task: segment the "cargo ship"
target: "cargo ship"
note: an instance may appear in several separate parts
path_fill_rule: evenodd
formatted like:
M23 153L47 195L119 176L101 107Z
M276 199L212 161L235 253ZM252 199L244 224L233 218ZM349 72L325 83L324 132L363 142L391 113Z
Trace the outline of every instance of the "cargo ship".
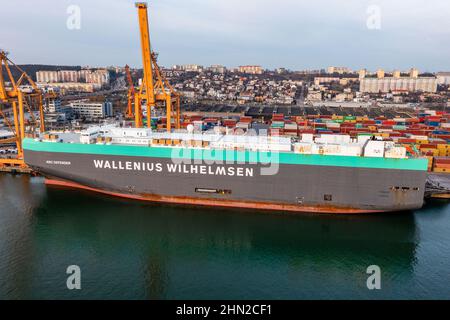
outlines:
M340 213L346 214L388 212L419 209L423 203L428 162L426 158L410 157L404 148L392 142L366 137L351 138L347 135L319 135L305 134L297 138L272 135L250 134L230 134L217 127L206 132L196 132L191 128L177 132L160 132L144 128L126 128L110 125L90 128L78 132L45 134L23 140L24 158L27 164L45 177L48 184L85 189L115 196L147 201L178 204L256 209L295 212Z

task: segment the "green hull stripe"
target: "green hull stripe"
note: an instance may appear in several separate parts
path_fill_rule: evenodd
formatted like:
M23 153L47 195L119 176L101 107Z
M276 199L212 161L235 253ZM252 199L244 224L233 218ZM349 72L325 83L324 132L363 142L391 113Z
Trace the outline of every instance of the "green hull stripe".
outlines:
M133 156L159 158L190 159L203 160L207 162L224 161L247 163L274 163L308 165L350 167L388 169L410 170L427 171L428 160L424 158L398 159L384 158L377 158L346 156L310 155L292 153L288 153L224 150L191 149L183 148L156 147L140 146L118 145L105 145L70 143L40 142L29 138L23 139L23 146L24 150L47 152L106 155L125 156Z

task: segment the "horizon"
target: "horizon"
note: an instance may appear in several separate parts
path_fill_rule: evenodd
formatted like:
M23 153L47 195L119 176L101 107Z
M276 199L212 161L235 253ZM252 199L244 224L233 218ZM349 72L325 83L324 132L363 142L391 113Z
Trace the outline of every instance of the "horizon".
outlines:
M91 65L66 65L52 64L30 63L15 63L19 66L40 66L63 67L69 67L73 68L75 67L94 69L121 68L123 68L126 66L116 65L93 66ZM294 70L282 66L272 69L263 67L265 66L259 66L265 71L273 72L280 68L292 73L299 72L325 71L322 73L328 74L327 69L329 67L341 67L346 68L346 66L327 66L321 67L317 69L310 69ZM412 68L405 70L392 69L394 70L384 70L387 75L391 74L396 71L400 71L404 75L408 74ZM446 73L450 72L445 70L433 71L425 71L419 70L419 74L429 74ZM225 67L227 72L245 65L235 66L228 66L217 64L217 65ZM159 66L167 69L173 69L174 66L186 66L184 65L177 64L170 66ZM341 73L344 74L356 74L362 69L354 70L349 68L351 72L347 73ZM366 68L362 68L372 75L376 74L377 70L370 70ZM128 66L132 69L138 70L141 69L142 71L142 66L136 67ZM214 65L198 65L205 68L207 68ZM334 72L333 74L338 74L338 72ZM193 65L189 63L185 65Z
M149 1L149 17L152 46L160 55L159 64L169 67L175 65L196 64L206 66L218 64L231 68L243 65L259 65L266 69L284 68L295 71L325 69L329 66L344 66L353 70L366 69L373 71L378 69L406 71L413 67L419 69L421 73L445 71L450 69L447 62L450 54L450 44L439 39L450 37L450 23L444 14L450 11L450 3L442 0L431 0L426 2L419 0L390 2L386 0L338 0L330 1L320 0L313 3L290 0L276 1L272 0L239 2L235 0L225 2L217 1L194 0L187 4L179 0ZM101 0L91 3L86 0L70 1L66 0L60 1L42 0L39 6L30 11L26 11L9 2L4 4L3 9L11 13L0 21L0 47L10 53L9 57L17 64L81 66L103 67L128 65L133 68L141 68L141 55L137 12L134 6L135 1L119 0L112 2ZM24 16L19 25L13 17L18 15ZM33 6L31 0L23 0L24 6Z

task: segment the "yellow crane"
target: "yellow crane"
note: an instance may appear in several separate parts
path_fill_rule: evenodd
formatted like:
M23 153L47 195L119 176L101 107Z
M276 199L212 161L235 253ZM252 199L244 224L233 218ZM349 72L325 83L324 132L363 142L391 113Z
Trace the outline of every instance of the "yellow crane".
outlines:
M25 115L24 106L28 110L31 118L35 121L31 106L32 101L37 101L38 108L40 115L40 131L45 132L45 126L43 106L43 92L39 89L34 81L27 75L25 71L11 61L7 56L6 51L0 50L0 115L5 118L5 122L14 134L18 153L17 159L1 159L0 164L9 164L24 165L23 160L22 140L25 136ZM2 105L11 105L13 114L14 126L9 120L1 108ZM33 88L28 92L23 92L19 87L27 83ZM16 82L11 67L12 66L19 72L20 76ZM7 76L5 80L3 75L5 70Z
M142 54L143 68L143 79L142 84L135 96L135 103L134 107L135 111L135 127L142 127L143 123L142 116L142 109L143 101L146 100L147 110L147 126L151 127L151 110L160 105L166 106L166 128L169 133L172 129L172 117L174 117L175 128L180 129L180 96L169 83L167 79L162 73L157 63L156 55L151 51L147 7L147 3L139 2L136 5L138 13Z
M126 64L125 69L126 77L128 85L127 104L127 109L125 115L126 118L130 119L133 117L133 113L132 104L136 94L129 66L127 65Z

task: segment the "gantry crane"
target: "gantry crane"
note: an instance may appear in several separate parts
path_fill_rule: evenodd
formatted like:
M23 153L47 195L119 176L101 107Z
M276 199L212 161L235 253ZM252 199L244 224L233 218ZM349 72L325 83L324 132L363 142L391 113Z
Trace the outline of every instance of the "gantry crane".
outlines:
M34 81L18 66L9 59L5 51L0 50L0 116L5 117L5 122L14 134L18 153L18 158L13 160L9 159L1 159L1 163L13 163L19 165L24 165L23 160L22 140L25 136L25 112L24 107L26 107L32 120L36 122L33 112L31 107L34 101L37 101L38 108L40 116L40 131L45 132L45 126L43 106L43 92L39 89ZM1 108L4 105L12 105L14 124L11 123ZM26 81L33 89L28 92L23 92L19 86L26 84ZM13 76L11 65L20 73L20 78L16 81ZM6 80L3 75L5 70L7 77Z
M142 114L142 109L143 101L146 100L147 110L146 114L147 118L147 126L151 127L151 110L163 104L166 108L166 115L167 119L166 126L168 132L172 131L172 117L175 118L174 124L178 130L180 127L180 96L169 83L166 77L162 73L157 63L156 54L152 53L150 42L148 18L147 7L147 3L137 2L136 6L138 10L143 66L143 72L144 74L142 84L139 89L135 94L134 104L135 127L142 127L143 123Z
M129 66L127 64L125 67L126 76L128 84L127 106L127 111L126 109L125 117L129 119L133 118L133 110L132 106L136 92L134 87L133 80L131 75Z

